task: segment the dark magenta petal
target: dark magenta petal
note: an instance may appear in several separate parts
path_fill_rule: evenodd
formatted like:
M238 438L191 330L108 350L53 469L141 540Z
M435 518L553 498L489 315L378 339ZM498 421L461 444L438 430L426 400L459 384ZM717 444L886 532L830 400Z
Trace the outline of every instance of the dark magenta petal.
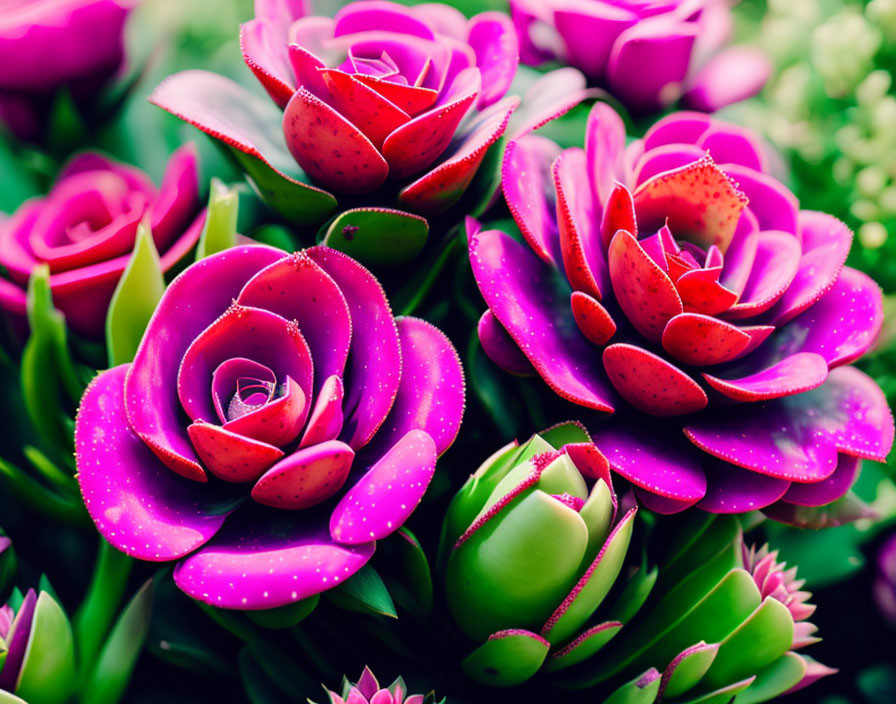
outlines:
M637 502L653 512L662 515L669 515L681 512L689 508L696 503L692 500L688 501L664 497L645 490L639 487L635 487L634 493L637 498Z
M184 354L177 376L177 392L186 413L194 420L212 421L217 415L212 403L213 375L219 365L229 359L236 358L250 359L272 370L281 384L289 377L297 383L303 395L292 398L293 403L300 402L299 413L306 407L305 399L311 397L314 370L310 352L298 326L269 311L233 304L213 323L196 337Z
M160 253L165 253L176 239L184 230L199 209L199 180L197 147L192 143L187 143L174 152L168 162L157 197L150 210L150 227L157 248Z
M835 472L825 480L809 484L793 483L783 496L782 500L795 505L814 507L827 505L840 498L848 492L858 475L861 465L861 459L847 454L840 454Z
M248 510L243 508L216 540L179 563L174 572L174 579L179 588L193 598L217 607L233 609L269 609L293 603L340 585L368 562L374 551L374 542L356 545L340 545L331 539L317 512L287 512L264 509Z
M704 112L684 111L676 111L659 120L648 129L643 139L643 146L645 153L649 151L665 145L678 144L698 144L702 135L709 129L713 121L711 117Z
M684 103L695 108L709 112L714 112L726 106L754 96L760 91L772 73L773 67L768 57L760 50L754 47L738 46L729 48L713 56L689 82L689 88L683 99Z
M527 135L506 145L502 171L502 182L504 195L509 209L527 242L541 259L550 265L559 266L561 258L556 211L556 194L551 173L553 163L562 150L552 141L539 135Z
M349 474L354 456L353 450L347 445L336 440L329 440L296 451L269 469L252 488L251 495L255 501L274 508L294 510L310 508L323 502L340 490Z
M640 410L653 416L672 416L695 412L705 407L708 401L705 392L691 377L661 357L634 345L618 343L604 349L603 361L608 377L615 388L627 401Z
M738 401L751 402L762 401L805 392L821 385L828 377L828 366L824 358L817 354L808 352L802 352L786 357L776 364L759 372L740 378L724 378L703 374L704 379L716 390L728 397Z
M602 411L612 411L611 401L613 394L590 344L576 328L569 305L570 291L560 275L545 264L528 248L498 230L470 235L469 248L471 265L479 288L490 309L548 385L563 398Z
M318 386L332 374L342 376L350 349L352 334L352 320L348 305L338 284L306 252L298 252L259 271L242 289L237 300L238 304L268 310L288 320L296 321L311 351Z
M741 294L740 300L725 313L725 317L735 319L755 316L767 310L781 298L793 280L798 270L800 262L800 245L796 237L784 231L765 230L756 233L757 248L750 275Z
M281 382L285 387L280 396L224 424L223 429L274 446L284 447L296 439L303 427L310 410L310 399L295 380L288 376Z
M662 336L662 347L675 359L685 364L697 366L713 365L734 359L746 350L751 342L752 337L735 326L710 316L693 313L683 313L672 318L665 326Z
M474 178L489 148L501 137L518 102L518 98L510 96L480 113L474 113L460 127L442 162L423 176L399 191L399 202L406 207L425 214L443 212L456 203Z
M341 377L337 375L332 375L325 380L319 392L313 409L310 416L299 446L304 447L337 438L342 429L344 420L343 409L344 388Z
M652 342L659 342L667 322L684 311L681 300L671 279L650 257L631 233L620 229L615 235L608 250L609 274L616 300L629 321L639 333Z
M766 171L768 159L763 150L763 144L760 137L752 131L730 123L713 122L695 143L701 148L710 153L717 163L733 163L762 172Z
M511 139L517 139L537 129L551 120L562 115L593 94L586 86L585 77L576 69L565 67L546 73L528 87L522 98L520 108L514 115L508 132Z
M286 105L296 88L289 68L286 45L267 24L257 18L240 25L240 46L244 60L273 100L282 108Z
M276 386L277 380L275 373L269 368L252 360L237 357L228 359L218 366L213 373L211 392L213 404L219 420L222 424L228 421L227 412L232 399L238 388L238 382L241 378L257 380L269 385Z
M453 442L459 429L464 409L464 379L462 365L454 347L444 333L424 320L404 316L397 321L402 357L402 373L400 386L390 413L377 435L377 447L389 448L413 429L425 431L435 443L437 454L441 455Z
M712 513L744 513L766 507L781 498L791 485L790 481L751 471L719 461L711 461L704 464L707 477L707 494L696 504L699 508Z
M869 377L855 368L846 366L833 370L824 385L807 392L747 407L739 406L702 416L685 427L685 434L699 448L724 461L771 476L798 482L815 482L828 478L836 468L838 451L858 457L884 461L893 443L893 418L882 391Z
M657 109L678 99L681 91L680 85L686 76L690 65L692 50L698 30L696 23L678 22L667 15L642 20L621 34L615 44L609 58L608 81L611 91L633 110L642 111ZM644 71L646 66L651 67L649 71Z
M860 357L876 340L883 322L883 301L879 286L867 275L849 267L844 267L834 285L823 298L778 331L757 351L756 356L765 363L774 363L784 357L800 352L813 352L823 356L831 368L848 363Z
M596 196L598 205L602 208L607 202L617 180L622 172L622 163L626 140L625 125L621 117L605 102L596 102L590 113L586 124L585 145L586 162L588 166L591 189ZM584 184L577 184L578 189L587 190Z
M469 22L467 41L476 54L476 64L482 76L483 89L479 99L479 109L484 109L501 99L507 91L516 73L519 60L518 54L519 48L516 34L510 19L505 14L498 12L484 12L473 17Z
M288 46L288 55L291 66L299 85L322 99L329 96L329 90L321 72L327 69L326 64L307 48L293 43ZM306 18L306 20L322 20L325 24L332 21L328 18ZM326 33L322 31L322 35Z
M638 14L624 7L617 7L610 3L596 2L588 3L569 4L566 8L561 4L553 13L553 22L565 45L567 62L583 71L594 81L602 81L606 72L611 51L619 35L638 21Z
M771 176L737 164L722 164L722 169L737 182L739 189L749 198L749 208L756 217L761 230L778 230L794 234L798 233L798 201L792 192L779 181Z
M774 324L780 326L787 322L816 302L829 291L836 281L845 262L851 246L853 237L851 230L839 220L827 214L813 211L800 211L799 216L802 255L797 273L788 289L777 303L771 314Z
M98 530L113 546L131 556L150 561L162 561L176 559L194 550L215 535L229 514L219 494L206 485L187 480L170 471L129 427L125 415L125 393L128 364L105 371L93 380L81 401L75 427L77 476L86 507Z
M666 223L681 239L686 239L706 249L714 244L724 251L732 239L737 228L740 215L747 203L747 198L726 173L708 155L693 163L675 170L659 174L638 186L633 195L639 224L642 230L657 229Z
M380 187L389 175L389 165L370 140L355 126L333 108L304 88L300 88L293 95L286 107L283 117L283 132L289 151L305 172L326 186L347 193L368 193Z
M387 537L401 527L416 507L426 490L435 470L437 455L435 443L428 434L420 430L411 430L384 454L357 482L341 499L332 513L329 526L331 537L341 543L355 545Z
M34 589L29 589L13 621L11 629L12 635L6 634L8 641L5 645L4 659L3 666L0 670L0 691L13 692L16 688L28 649L33 622L37 599L37 594ZM20 698L10 695L10 700L15 704L15 700Z
M355 451L369 442L388 414L398 390L401 374L401 354L398 333L387 299L379 282L363 267L353 259L335 250L319 246L305 251L336 283L348 304L352 326L352 343L346 374L346 399L343 407L346 417L342 437Z
M283 451L272 445L243 436L225 428L209 423L201 422L190 425L187 430L194 448L208 471L224 481L233 482L243 482L254 481L269 467L284 455Z
M669 436L660 431L633 428L613 424L595 433L594 442L606 456L612 468L632 483L651 493L665 498L693 504L705 495L707 485L704 472L698 459L700 454L695 452L678 436Z
M615 333L617 328L615 323L607 310L595 299L582 291L574 291L571 296L570 302L573 315L577 325L585 337L593 344L600 346L604 346Z
M595 229L596 219L593 207L593 198L587 186L589 176L584 149L570 148L562 152L552 166L552 175L557 196L557 215L561 253L565 272L572 288L577 291L582 291L598 299L609 289L609 273L603 252L600 248L598 234Z
M477 98L481 89L481 79L478 69L468 67L455 80L449 95L443 96L444 104L435 106L397 129L387 137L383 145L382 152L393 178L404 178L419 173L431 164L445 151L467 111Z
M431 28L424 22L416 18L410 9L391 2L380 0L367 0L350 4L340 10L334 17L334 30L333 35L337 37L367 31L381 30L385 27L398 34L405 34L432 40L435 36Z
M125 399L128 421L133 429L154 452L172 469L187 476L204 476L185 431L176 387L178 370L182 357L193 340L225 311L247 281L259 270L282 257L283 251L264 246L240 246L208 257L188 268L170 284L150 321L125 382ZM210 383L203 390L210 402Z
M497 365L509 373L521 376L530 376L536 373L532 365L489 308L487 309L480 318L478 325L478 336L484 350L489 358Z
M741 213L735 233L724 255L723 271L720 280L725 287L740 295L743 291L750 276L758 247L758 240L759 227L755 217L747 208Z

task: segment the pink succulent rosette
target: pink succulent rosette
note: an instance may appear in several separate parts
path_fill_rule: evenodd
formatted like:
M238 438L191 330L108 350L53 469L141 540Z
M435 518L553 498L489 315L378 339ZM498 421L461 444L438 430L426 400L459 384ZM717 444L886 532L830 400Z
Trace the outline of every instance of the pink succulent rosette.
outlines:
M476 173L489 146L501 136L519 99L503 98L516 72L518 57L516 36L509 18L497 12L482 13L469 20L451 6L434 3L409 8L383 0L365 0L348 4L331 17L309 15L304 1L256 0L254 19L241 26L243 57L276 104L271 106L228 79L202 71L187 71L170 77L158 87L150 100L228 145L271 202L298 220L322 220L335 206L335 194L367 194L387 188L404 208L423 213L441 212L456 202Z
M124 57L123 34L124 23L133 5L130 0L5 0L0 15L0 120L19 138L33 138L39 133L49 101L57 90L67 86L76 100L91 96L117 71Z
M771 64L759 50L743 46L724 48L731 32L732 20L729 0L511 0L511 13L520 38L520 55L523 62L536 65L552 59L559 59L582 70L593 81L604 86L633 112L651 111L670 105L683 96L690 107L710 112L757 94L771 74Z
M503 193L527 244L496 231L472 233L469 252L474 274L489 309L480 321L479 336L485 350L496 363L515 374L538 373L558 395L583 407L614 414L594 439L650 508L668 514L695 504L710 512L738 512L760 509L785 521L795 507L824 506L847 493L864 458L883 461L894 443L893 417L879 386L850 364L871 347L883 323L880 288L865 274L844 266L853 235L843 223L824 213L801 211L794 195L770 173L764 145L751 132L700 113L677 113L662 119L626 149L622 120L606 104L597 104L589 117L585 148L562 149L542 137L531 135L509 144L503 168Z
M49 193L26 201L9 219L0 222L0 266L4 267L11 281L0 279L0 305L14 316L24 316L26 299L24 288L33 270L42 263L48 265L54 305L65 314L68 325L76 332L88 338L102 338L107 309L116 286L130 259L139 225L145 221L150 226L163 271L168 271L192 249L200 237L205 215L199 212L197 157L194 145L188 143L171 156L159 189L142 171L94 153L87 153L74 157L62 170Z
M253 245L229 249L190 266L169 286L152 318L133 362L104 371L92 382L81 401L75 432L78 478L87 509L101 534L120 551L147 561L179 560L174 580L190 597L224 608L263 609L287 605L341 584L370 560L377 541L399 529L418 504L435 470L436 458L454 441L463 411L463 376L457 353L443 333L421 319L393 317L380 284L366 269L344 254L322 246L291 254L267 246Z

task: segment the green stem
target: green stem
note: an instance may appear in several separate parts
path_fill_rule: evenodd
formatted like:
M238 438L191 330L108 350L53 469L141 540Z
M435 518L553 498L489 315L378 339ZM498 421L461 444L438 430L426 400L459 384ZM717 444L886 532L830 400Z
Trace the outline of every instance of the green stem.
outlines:
M119 610L120 604L125 592L133 563L132 559L112 546L101 537L92 579L84 599L73 619L75 639L78 649L82 681L93 669L95 659Z
M35 446L25 445L22 450L24 455L36 470L59 491L72 497L78 497L78 486L72 475L62 470L48 457Z
M413 315L420 305L427 297L460 243L457 236L450 236L437 258L427 270L421 282L417 286L416 281L411 283L415 291L410 298L400 309L400 315L405 316Z

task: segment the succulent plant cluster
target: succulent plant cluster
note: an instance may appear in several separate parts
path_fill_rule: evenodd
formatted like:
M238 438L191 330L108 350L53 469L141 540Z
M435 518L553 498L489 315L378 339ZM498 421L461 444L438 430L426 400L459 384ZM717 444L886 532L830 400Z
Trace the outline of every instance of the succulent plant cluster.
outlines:
M824 18L820 4L710 0L463 0L448 3L380 0L226 0L204 5L173 0L0 0L0 408L0 704L242 701L287 704L325 698L328 704L494 703L727 704L821 701L848 679L883 702L896 673L853 627L876 608L875 633L896 621L896 538L880 533L896 516L896 487L885 465L894 443L892 306L886 249L893 180L891 48L896 40L894 2L836 3L838 15ZM783 95L811 73L848 118L836 117L807 91ZM849 598L832 583L852 573ZM871 549L878 550L872 570L858 572ZM384 688L373 672L402 674ZM816 133L832 124L835 149Z

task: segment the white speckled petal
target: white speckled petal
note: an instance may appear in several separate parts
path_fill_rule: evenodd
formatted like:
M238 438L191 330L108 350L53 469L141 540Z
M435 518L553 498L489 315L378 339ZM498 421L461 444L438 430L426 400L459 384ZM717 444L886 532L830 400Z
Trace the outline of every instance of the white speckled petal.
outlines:
M437 453L435 442L425 431L411 430L394 445L343 497L332 513L330 521L330 532L333 538L341 543L358 544L383 538L400 528L416 507L426 490L435 470Z
M121 365L104 372L94 379L83 397L77 417L75 433L78 479L86 507L98 530L113 546L131 556L150 561L163 561L177 559L204 544L216 534L229 514L223 507L221 494L205 484L190 481L170 471L129 426L125 415L123 387L129 365Z
M336 544L327 533L325 522L318 511L284 511L273 509L247 507L239 512L215 540L179 563L174 572L174 579L179 588L194 599L222 608L250 610L268 609L290 604L337 586L350 577L368 562L375 549L373 542L349 546Z

